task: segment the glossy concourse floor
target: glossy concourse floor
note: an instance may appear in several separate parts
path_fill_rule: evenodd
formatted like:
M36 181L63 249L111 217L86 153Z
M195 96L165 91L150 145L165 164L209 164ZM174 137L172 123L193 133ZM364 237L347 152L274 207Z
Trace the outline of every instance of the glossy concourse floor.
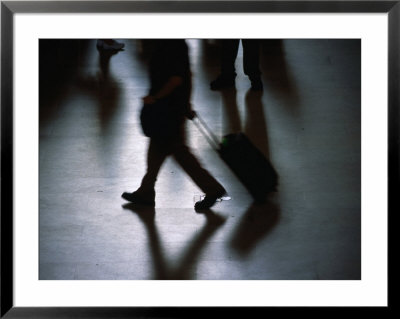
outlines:
M168 159L162 168L156 188L156 206L154 210L131 208L121 197L122 192L136 190L144 173L148 139L142 135L138 117L141 101L148 88L147 70L139 40L124 40L126 49L107 59L100 59L95 40L41 40L40 59L40 279L78 280L83 279L110 280L114 279L267 280L361 280L361 70L360 41L356 40L266 40L262 42L261 62L264 90L261 94L249 91L249 80L243 75L241 50L238 56L236 90L210 91L208 83L218 75L218 41L188 40L194 77L193 106L219 138L229 132L244 131L259 149L270 158L280 176L278 192L273 194L265 205L255 206L249 194L209 145L193 123L187 122L189 144L204 166L225 186L231 199L219 202L206 214L195 213L193 206L202 193L172 159Z

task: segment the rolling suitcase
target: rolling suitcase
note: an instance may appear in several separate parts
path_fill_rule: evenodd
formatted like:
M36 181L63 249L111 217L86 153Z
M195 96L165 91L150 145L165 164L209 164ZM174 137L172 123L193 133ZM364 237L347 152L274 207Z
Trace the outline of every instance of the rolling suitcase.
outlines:
M224 136L221 143L217 139L201 118L197 114L195 118L199 121L195 121L196 125L206 138L211 146L216 150L221 158L232 171L253 197L255 201L261 203L265 201L268 194L277 190L278 180L278 174L270 162L261 151L257 149L244 133L234 133Z

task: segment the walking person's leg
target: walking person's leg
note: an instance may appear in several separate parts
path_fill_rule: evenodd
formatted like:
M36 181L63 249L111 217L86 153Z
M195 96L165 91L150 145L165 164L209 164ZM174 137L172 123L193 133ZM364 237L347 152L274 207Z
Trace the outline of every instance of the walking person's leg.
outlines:
M224 188L207 170L203 168L197 158L192 154L187 146L183 143L179 143L173 147L173 155L178 163L182 168L191 178L196 184L206 195L203 201L197 202L195 206L196 209L208 209L215 203L217 199L223 196L227 192Z
M157 178L159 172L162 165L169 153L169 143L152 139L150 141L147 156L147 169L146 173L143 178L140 186L135 192L131 193L124 192L122 195L123 198L134 203L155 206L155 185Z

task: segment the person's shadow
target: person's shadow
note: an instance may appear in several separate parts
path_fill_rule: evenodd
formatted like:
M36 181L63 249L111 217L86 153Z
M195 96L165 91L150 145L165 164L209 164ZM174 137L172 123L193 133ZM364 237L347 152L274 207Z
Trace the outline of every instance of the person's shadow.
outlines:
M266 115L263 104L262 97L263 93L259 91L255 91L249 90L245 97L246 119L243 130L246 135L252 142L263 154L269 161L271 157L269 144L268 129L266 121Z
M122 206L123 208L128 210L135 214L139 217L146 229L149 239L149 246L153 260L154 272L152 280L185 280L196 279L196 275L194 269L201 251L206 245L208 239L215 233L218 228L224 224L225 218L209 210L203 213L206 219L206 223L199 233L197 233L182 254L182 258L172 265L168 263L164 255L158 230L155 221L155 216L156 212L155 208L150 208L129 203Z
M270 94L280 100L286 111L295 116L299 114L299 95L295 79L291 73L290 66L286 61L285 40L277 39L266 39L261 41L260 60L260 66L262 70L262 77L265 85L268 89Z
M98 98L99 96L99 111L98 113L100 122L103 130L107 130L109 122L111 121L115 113L116 113L120 98L120 86L114 78L110 73L110 61L112 56L118 53L118 52L99 52L99 65L101 72L101 77Z
M236 91L235 89L226 89L221 91L223 103L225 119L225 131L227 134L231 133L244 132L251 141L269 160L271 156L269 144L268 131L265 110L262 99L263 92L250 90L246 93L245 100L245 118L244 125L242 125L238 109ZM279 203L274 202L271 196L267 196L265 203L252 203L243 214L232 234L229 245L242 256L246 257L255 246L270 233L279 222L280 214Z
M228 88L221 90L222 104L222 109L223 129L224 135L235 133L239 133L242 129L241 120L238 107L237 100L237 91L235 87L231 87L233 88Z
M80 89L81 89L95 98L97 106L97 113L102 134L107 133L111 122L117 110L120 100L120 86L110 71L110 59L120 51L109 51L111 52L98 51L98 70L96 74L83 75L78 78L78 82Z

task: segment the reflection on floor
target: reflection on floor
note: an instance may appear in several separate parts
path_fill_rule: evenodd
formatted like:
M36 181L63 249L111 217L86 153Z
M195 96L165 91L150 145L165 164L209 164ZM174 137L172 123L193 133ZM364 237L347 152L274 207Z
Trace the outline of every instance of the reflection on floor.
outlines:
M270 158L279 174L279 188L264 205L254 205L250 195L212 149L193 123L187 123L190 146L206 168L225 186L231 199L219 202L207 213L196 213L192 205L203 194L170 158L164 165L157 183L156 209L139 209L131 206L120 197L122 192L135 190L143 176L148 139L142 135L138 117L142 98L147 92L146 46L135 40L125 40L125 50L111 56L99 56L95 40L40 40L40 279L108 279L275 280L310 280L361 279L361 153L360 42L356 40L293 40L263 40L261 62L264 89L262 93L249 91L250 83L243 73L241 48L238 55L236 88L222 91L210 91L209 84L219 72L218 41L202 40L188 40L194 77L193 106L219 137L231 132L244 131L259 149Z

